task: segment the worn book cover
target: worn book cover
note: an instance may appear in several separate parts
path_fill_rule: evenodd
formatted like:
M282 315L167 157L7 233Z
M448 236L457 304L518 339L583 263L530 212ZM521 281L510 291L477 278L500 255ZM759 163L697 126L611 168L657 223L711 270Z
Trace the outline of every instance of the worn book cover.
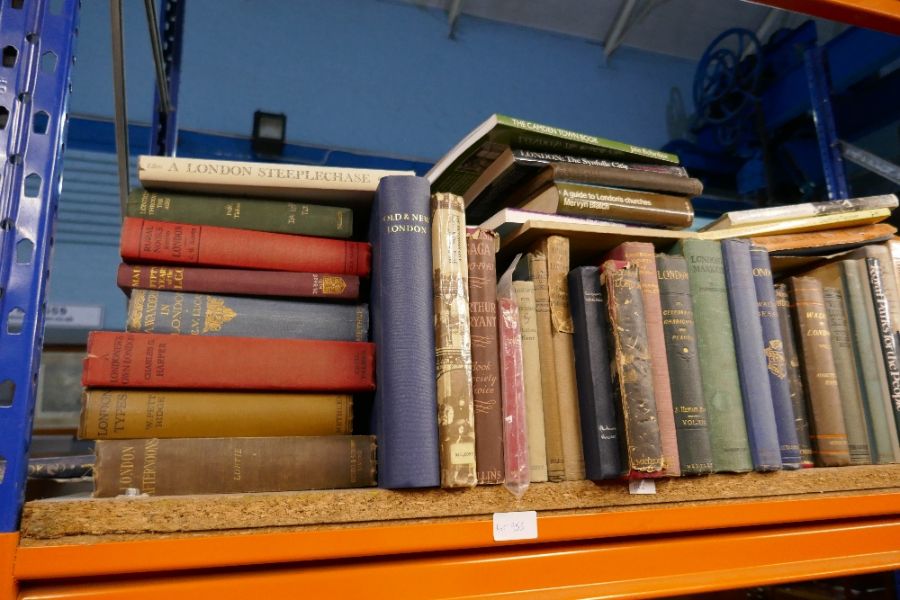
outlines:
M232 336L355 341L368 341L369 311L366 304L357 305L307 302L294 300L277 300L248 297L212 295L201 293L136 289L132 292L127 311L126 330L131 332L164 333L209 336Z
M778 312L779 326L784 346L785 362L790 394L790 400L794 417L794 424L800 449L801 467L808 468L814 466L809 429L809 422L804 391L800 369L800 361L795 339L796 335L790 308L790 300L787 285L783 283L775 284L776 307Z
M809 411L814 460L817 466L844 466L851 463L832 348L831 333L827 317L822 287L818 280L808 277L790 277L790 292L797 330L802 367Z
M98 389L87 389L83 394L79 437L89 439L173 438L182 437L245 437L352 434L352 396L344 394L309 394L252 392Z
M501 396L497 312L497 278L496 261L497 241L496 234L482 229L470 229L467 236L469 303L470 328L472 343L473 385L476 437L476 457L478 484L501 484L504 479L502 408Z
M267 271L243 269L224 269L167 265L132 265L123 263L118 266L117 285L129 296L132 289L163 290L235 295L278 297L295 297L334 301L355 300L359 298L359 277L352 275L339 275L323 273L298 273L283 271Z
M176 495L262 492L369 487L375 485L375 436L334 436L190 438L121 440L99 440L95 444L96 463L93 470L95 497L113 497L133 491L138 494L157 495Z
M542 251L533 251L524 257L528 260L529 278L534 283L535 297L535 307L540 363L542 397L544 410L545 438L549 481L565 481L565 469L558 392L552 335L553 328L550 309L550 294L547 275L547 257Z
M689 274L684 256L657 254L656 264L666 350L680 464L682 474L693 475L710 473L714 471L706 405L704 400L693 304L690 293Z
M462 198L452 194L433 194L432 199L432 233L433 295L434 299L438 417L441 457L441 486L447 488L471 487L477 484L475 424L473 397L472 362L468 286L468 269L465 218Z
M561 236L549 236L540 242L539 247L546 254L550 306L551 338L556 376L563 454L566 480L584 480L585 471L581 435L581 429L576 381L572 317L570 309L567 278L570 267L568 238Z
M882 267L878 258L865 258L865 267L867 271L875 313L878 338L882 352L884 362L891 402L889 413L892 413L897 431L900 432L900 367L898 363L897 344L895 332L892 326L886 291L882 273L891 272Z
M126 205L126 216L163 221L237 228L242 229L335 238L350 238L353 233L353 213L352 209L261 198L214 196L191 194L182 194L165 191L154 191L137 188L129 195Z
M129 218L123 220L120 248L121 257L127 262L147 263L151 264L168 263L203 266L303 272L319 272L365 276L369 275L371 251L368 243L294 235L232 229L212 226L184 224Z
M414 172L402 171L272 163L231 161L163 156L140 156L138 160L138 176L144 188L196 192L210 194L215 193L312 200L330 204L368 205L381 179L386 176L414 175Z
M662 446L666 462L666 470L669 475L680 476L681 472L670 378L666 353L666 345L654 246L646 242L625 242L612 250L606 257L613 259L626 261L638 267L643 303L643 311L651 359L651 371Z
M613 385L619 398L620 420L622 424L620 436L628 477L633 478L663 476L666 465L661 443L651 368L651 358L643 312L643 301L638 267L621 261L609 260L602 264L602 280L606 293L611 335Z
M523 362L523 379L526 404L526 419L528 438L530 482L543 482L548 480L544 419L544 411L541 384L541 370L534 287L534 283L527 279L527 266L524 257L520 264L524 269L517 267L517 272L514 276L513 286L517 303ZM519 275L523 279L514 279Z

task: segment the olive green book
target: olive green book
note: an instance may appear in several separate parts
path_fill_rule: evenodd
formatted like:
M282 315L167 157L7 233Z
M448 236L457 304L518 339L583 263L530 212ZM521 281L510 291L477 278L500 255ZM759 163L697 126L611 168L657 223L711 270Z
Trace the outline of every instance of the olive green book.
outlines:
M293 202L288 200L204 195L161 191L153 191L137 188L130 193L126 205L126 216L158 221L237 228L260 231L334 238L348 238L352 236L353 224L353 213L352 209Z
M718 472L741 472L753 470L751 458L738 373L737 362L720 243L716 241L687 239L679 245L686 259L693 304L704 400L706 404L714 468Z

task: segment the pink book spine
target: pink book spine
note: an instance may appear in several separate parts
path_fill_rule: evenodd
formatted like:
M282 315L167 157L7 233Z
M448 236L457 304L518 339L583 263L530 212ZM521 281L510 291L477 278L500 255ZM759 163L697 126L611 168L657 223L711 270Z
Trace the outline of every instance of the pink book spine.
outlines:
M521 336L519 325L517 303L512 297L502 296L498 298L499 336L501 355L501 384L504 448L505 487L518 498L522 497L530 484L523 366Z

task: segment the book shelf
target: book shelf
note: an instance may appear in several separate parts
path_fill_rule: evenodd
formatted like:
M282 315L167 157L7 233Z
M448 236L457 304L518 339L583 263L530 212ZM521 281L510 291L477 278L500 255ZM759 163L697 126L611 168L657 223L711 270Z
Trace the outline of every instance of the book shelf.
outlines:
M900 467L894 465L660 481L656 496L630 496L621 484L598 486L587 482L535 485L518 505L503 488L478 488L469 492L388 492L379 490L238 496L36 502L27 506L19 526L34 391L28 382L36 371L43 326L42 306L58 185L59 151L64 140L68 78L78 7L76 0L25 3L20 16L5 3L0 11L0 35L7 44L28 48L27 34L38 32L43 50L52 49L58 60L53 74L37 75L39 52L21 53L8 88L0 91L13 125L0 132L2 156L12 165L0 184L9 198L30 172L43 177L38 203L13 207L18 230L33 233L34 259L24 266L11 250L19 241L1 229L0 285L7 286L0 300L5 315L13 305L25 310L25 323L18 337L0 330L0 383L15 382L15 392L0 412L0 453L7 469L0 486L0 598L114 598L281 597L288 588L312 597L340 597L365 593L373 597L523 597L550 598L634 596L657 597L900 568ZM797 3L767 0L768 4L807 11L817 15L900 34L900 12L891 0L807 0ZM537 509L538 539L520 542L493 542L492 513ZM47 112L50 124L42 139L28 126L33 113ZM586 250L595 247L590 232L578 232L578 241ZM31 107L15 95L31 90Z

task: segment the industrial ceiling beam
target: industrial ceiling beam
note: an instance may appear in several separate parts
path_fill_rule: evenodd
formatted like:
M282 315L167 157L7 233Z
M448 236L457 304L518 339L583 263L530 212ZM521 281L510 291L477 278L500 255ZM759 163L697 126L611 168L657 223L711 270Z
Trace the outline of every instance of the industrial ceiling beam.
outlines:
M450 0L447 11L448 11L448 37L452 39L455 37L455 30L458 19L462 11L463 0Z
M642 21L655 9L667 0L624 0L604 41L604 57L607 62L611 56L620 45L630 29Z

